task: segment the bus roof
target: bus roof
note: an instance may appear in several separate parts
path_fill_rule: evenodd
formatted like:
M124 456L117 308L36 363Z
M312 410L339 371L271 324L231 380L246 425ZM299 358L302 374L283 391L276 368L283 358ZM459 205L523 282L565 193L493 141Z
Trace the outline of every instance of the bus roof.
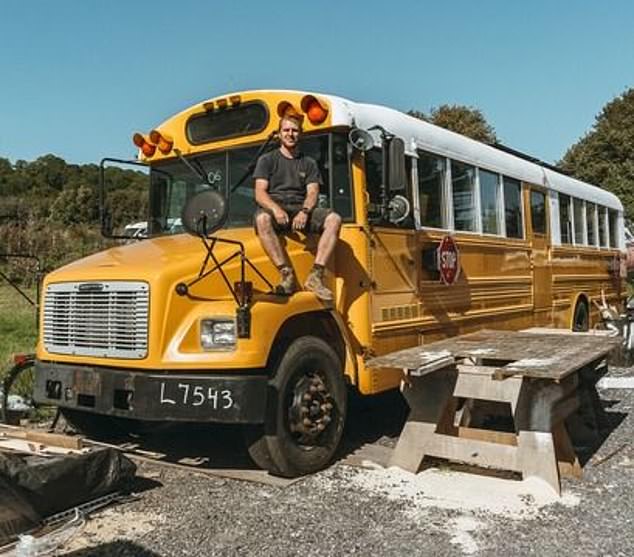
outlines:
M354 125L365 129L378 124L405 140L405 149L408 154L414 155L417 148L472 164L526 182L543 186L567 195L587 200L623 212L622 202L613 194L603 189L557 172L553 170L461 135L384 106L358 103L338 97L322 95L333 104L333 125ZM374 138L380 142L378 135Z

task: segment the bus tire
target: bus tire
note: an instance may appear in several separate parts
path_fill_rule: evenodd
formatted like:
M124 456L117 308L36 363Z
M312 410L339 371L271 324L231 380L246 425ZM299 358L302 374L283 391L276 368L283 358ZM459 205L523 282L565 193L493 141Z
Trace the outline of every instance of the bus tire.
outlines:
M572 329L575 332L585 332L589 330L589 312L587 302L580 300L576 304L573 316Z
M322 339L312 336L304 336L293 341L284 354L270 383L266 422L264 426L266 446L273 466L264 466L273 473L286 477L295 477L315 472L327 466L335 455L342 437L347 407L347 390L343 374L342 364L336 352Z

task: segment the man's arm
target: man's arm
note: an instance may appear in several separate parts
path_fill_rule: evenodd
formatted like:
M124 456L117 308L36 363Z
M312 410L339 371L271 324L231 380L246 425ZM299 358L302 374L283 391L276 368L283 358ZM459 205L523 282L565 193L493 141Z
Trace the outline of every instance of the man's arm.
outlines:
M288 214L272 199L268 193L269 181L262 178L257 178L255 181L255 201L259 206L272 212L276 220L280 224L284 224L288 223Z
M320 188L318 183L314 182L307 185L307 189L306 196L303 203L303 209L293 218L292 227L295 230L304 230L307 222L309 213L316 207Z
M303 207L311 211L316 207L318 200L319 193L320 187L318 183L314 182L307 185L307 191L305 199L303 205Z

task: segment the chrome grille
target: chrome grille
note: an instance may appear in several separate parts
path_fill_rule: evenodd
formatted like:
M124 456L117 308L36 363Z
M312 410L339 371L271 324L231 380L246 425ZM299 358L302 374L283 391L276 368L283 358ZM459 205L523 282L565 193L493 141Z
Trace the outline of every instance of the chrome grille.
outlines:
M118 358L141 359L147 355L148 336L149 284L141 282L107 281L103 282L60 283L49 285L45 293L43 313L43 339L46 350L51 353L96 356Z

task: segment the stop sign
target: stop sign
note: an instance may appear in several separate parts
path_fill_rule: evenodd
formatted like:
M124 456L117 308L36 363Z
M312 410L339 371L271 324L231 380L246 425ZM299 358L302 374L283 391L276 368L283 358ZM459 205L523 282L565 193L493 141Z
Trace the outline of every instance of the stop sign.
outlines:
M458 278L460 270L459 252L455 240L450 236L445 236L442 240L437 250L438 268L441 282L447 285L452 285Z

